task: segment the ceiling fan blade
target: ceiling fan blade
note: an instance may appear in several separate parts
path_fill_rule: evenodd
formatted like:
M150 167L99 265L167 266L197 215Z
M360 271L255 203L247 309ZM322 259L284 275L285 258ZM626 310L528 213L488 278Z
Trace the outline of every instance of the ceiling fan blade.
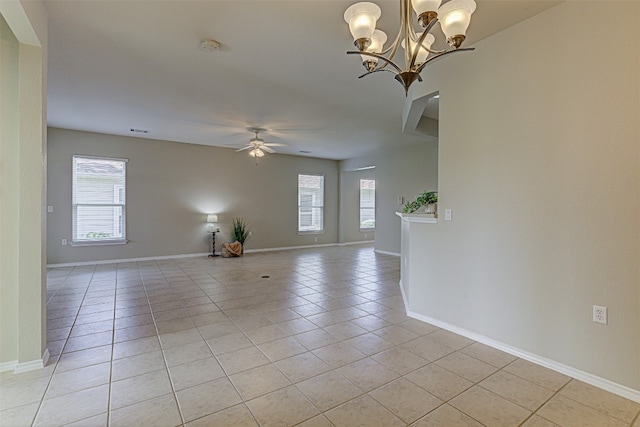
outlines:
M249 145L244 147L243 147L239 149L235 150L236 152L243 151L248 149L255 148L251 145Z
M264 146L279 147L285 147L289 145L285 143L268 142L263 144Z
M272 149L265 145L263 145L259 148L269 153L275 153L276 151Z

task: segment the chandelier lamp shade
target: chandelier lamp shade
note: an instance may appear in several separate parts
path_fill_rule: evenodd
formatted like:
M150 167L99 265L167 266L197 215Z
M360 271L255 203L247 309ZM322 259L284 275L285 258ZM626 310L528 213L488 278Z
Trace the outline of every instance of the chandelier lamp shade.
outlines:
M460 48L466 37L466 32L471 20L471 16L476 8L475 0L451 0L443 4L441 0L399 0L401 21L398 33L392 44L386 48L387 36L384 32L376 29L377 22L381 15L381 8L372 2L360 2L352 5L345 11L344 18L349 26L357 51L348 51L347 54L360 54L367 72L359 78L381 71L388 71L394 73L396 78L403 86L407 96L409 88L415 80L422 81L420 74L427 64L443 56L457 52L474 50L474 48ZM431 32L438 21L450 48L443 50L435 50L431 48L436 38ZM423 30L416 33L413 12ZM402 63L398 59L400 48L404 53Z

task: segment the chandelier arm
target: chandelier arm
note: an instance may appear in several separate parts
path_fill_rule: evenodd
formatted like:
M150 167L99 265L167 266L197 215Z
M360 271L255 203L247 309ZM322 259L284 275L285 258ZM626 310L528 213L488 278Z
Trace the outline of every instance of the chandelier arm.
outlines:
M402 20L401 24L395 39L393 43L385 50L380 54L384 55L389 54L387 59L384 60L387 61L378 68L383 69L390 63L396 65L392 62L400 46L403 30ZM403 4L405 0L399 1L400 5L400 15L402 18L404 8ZM399 73L401 70L397 67Z
M396 37L396 38L391 46L382 53L383 55L389 53L388 60L388 62L382 65L381 68L382 68L386 67L387 63L391 62L395 56L400 45L401 38L402 32L402 28L401 28Z
M415 49L412 56L408 69L412 69L415 65L415 62L417 58L419 52L422 47L422 44L427 35L429 34L427 30L425 30L419 38L416 44L415 45Z
M367 72L364 74L359 76L358 78L362 78L371 74L384 71L389 72L393 74L395 74L393 71L385 68L379 68L372 71Z
M406 25L413 40L417 39L417 34L414 28L413 23L413 15L411 12L413 9L412 4L412 0L408 0L407 3L406 7L407 13ZM428 30L424 30L427 31L428 33Z
M435 18L430 22L424 30L423 35L430 32L437 22L439 22L438 18ZM448 51L449 50L443 49L445 50L433 50L429 48L425 48L429 53L438 54L444 53Z
M416 70L417 73L420 73L425 67L427 65L433 61L438 59L446 55L459 52L472 51L476 49L474 48L463 48L459 49L455 49L447 51L444 52L430 58L418 67Z
M403 39L405 44L404 61L404 65L406 70L410 70L409 66L411 54L411 35L409 30L412 26L409 21L407 8L410 7L410 0L401 0L401 16L400 31L403 35Z
M450 50L433 50L428 48L424 48L430 53L432 53L436 55L442 54L447 52Z
M400 73L402 72L402 69L395 64L392 60L385 57L379 54L373 52L349 51L348 50L347 54L354 54L365 55L369 56L385 61L385 63L390 65L393 67ZM382 70L383 67L378 68Z

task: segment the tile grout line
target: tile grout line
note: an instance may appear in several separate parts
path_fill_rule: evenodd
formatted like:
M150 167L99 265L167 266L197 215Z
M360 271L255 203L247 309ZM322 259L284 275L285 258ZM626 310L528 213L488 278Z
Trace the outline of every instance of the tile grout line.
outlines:
M91 276L87 284L87 286L84 292L83 297L71 327L64 344L59 353L56 357L57 357L55 364L48 382L33 418L31 425L32 427L35 426L36 421L42 409L45 399L57 370L61 358L67 345L68 340L71 338L71 333L74 327L81 310L82 304L86 297L92 280L95 273L95 265L94 267ZM66 277L68 278L72 271L78 267L74 267L69 273ZM56 291L56 294L59 289L59 287Z
M179 401L173 380L171 376L165 353L165 349L160 338L160 333L158 327L156 317L149 296L148 290L144 278L140 276L147 300L147 301L156 331L156 336L160 346L160 350L162 355L166 373L168 377L174 400L175 400L182 426L185 426L185 419L182 408ZM164 281L170 285L164 273L160 268ZM137 265L139 272L139 265Z

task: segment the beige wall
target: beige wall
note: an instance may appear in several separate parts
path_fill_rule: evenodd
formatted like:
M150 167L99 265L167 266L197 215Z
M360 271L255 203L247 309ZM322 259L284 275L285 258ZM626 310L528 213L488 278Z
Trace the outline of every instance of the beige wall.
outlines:
M424 191L436 190L438 186L438 141L425 140L421 145L403 149L382 151L365 157L340 161L340 167L344 174L348 171L369 166L375 166L376 192L376 223L375 246L376 250L396 254L400 253L401 236L400 218L395 215L395 211L402 211L403 205L398 203L398 197L404 197L405 202L411 200Z
M18 127L12 124L18 123L19 112L18 75L18 42L3 18L0 15L0 159L0 243L0 301L1 305L0 318L0 362L17 360L18 326L16 321L18 314L17 302L18 298L18 254L15 249L19 244L18 225L19 211L14 208L19 202L18 162L14 160L19 159L19 144L14 143L19 137Z
M209 251L210 236L206 231L206 213L218 213L221 232L216 236L219 252L221 242L229 240L232 219L239 215L249 222L253 236L246 241L246 249L255 249L338 243L338 162L334 161L277 154L264 156L257 167L254 160L244 153L237 153L232 149L49 128L48 205L54 206L54 212L48 215L48 263L53 264L205 253ZM61 239L71 240L71 160L73 154L127 158L127 237L130 241L127 245L82 247L62 246ZM325 174L325 232L321 234L297 235L297 173Z
M24 2L16 0L0 1L0 13L3 18L0 51L1 61L0 130L0 259L0 370L14 369L21 371L39 368L46 360L46 290L44 260L45 256L45 224L43 212L46 155L46 72L47 22L45 6L39 1Z
M635 1L570 1L560 5L477 44L475 53L459 55L433 65L425 74L425 82L416 87L415 98L440 90L439 210L452 209L453 220L423 227L420 277L412 291L410 310L640 391L640 102L640 3ZM593 304L609 307L609 325L592 323Z

